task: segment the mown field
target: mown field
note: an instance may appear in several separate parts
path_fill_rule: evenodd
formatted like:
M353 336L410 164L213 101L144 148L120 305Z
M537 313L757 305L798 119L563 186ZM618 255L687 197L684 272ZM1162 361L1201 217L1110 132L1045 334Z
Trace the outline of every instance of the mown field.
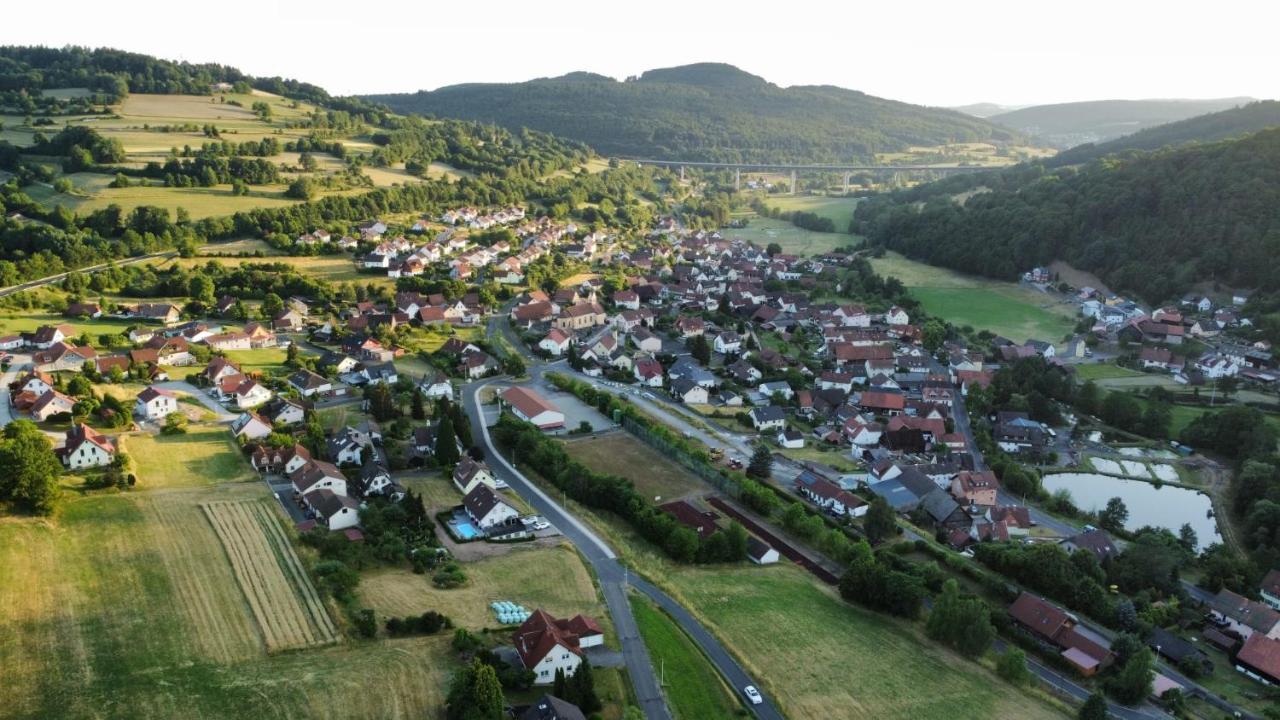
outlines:
M959 326L969 326L979 330L986 330L1018 342L1035 339L1058 343L1074 329L1077 311L1074 306L1060 303L1048 296L1015 284L967 276L948 270L913 261L895 253L888 253L884 257L872 259L873 268L882 275L897 277L907 286L926 311Z
M716 720L736 717L741 706L710 663L688 636L664 613L650 602L634 595L631 604L640 633L643 638L653 663L659 666L669 707L677 720Z
M202 256L187 258L177 258L156 263L164 267L177 262L185 267L200 266L212 261L222 265L234 267L247 263L252 265L282 263L292 267L301 273L325 282L356 282L362 284L375 284L391 286L394 282L384 274L362 273L356 268L352 256L346 253L335 255L297 256L277 256L264 258L214 257Z
M862 238L844 232L826 233L815 232L799 228L785 221L751 215L747 227L726 229L721 233L728 238L738 238L755 243L763 247L771 243L778 243L784 253L809 256L822 254L837 248L860 243Z
M666 576L686 605L708 622L789 716L854 720L889 719L919 720L990 717L1061 718L1061 714L1039 700L1008 685L988 671L924 639L919 629L845 603L799 568L785 563L765 568L680 569Z
M808 212L831 219L838 233L843 234L847 232L859 199L855 198L819 196L807 195L785 196L781 195L765 197L766 205L777 207L784 211L797 211Z
M233 482L243 482L257 479L256 475L233 440L229 430L225 426L193 427L187 434L166 436L141 433L127 435L123 447L135 463L140 484L144 484L147 489L203 486Z
M594 471L616 474L631 480L641 494L651 498L662 498L662 503L696 493L708 491L711 487L678 464L625 432L615 432L596 438L586 437L565 442L564 447L570 456Z

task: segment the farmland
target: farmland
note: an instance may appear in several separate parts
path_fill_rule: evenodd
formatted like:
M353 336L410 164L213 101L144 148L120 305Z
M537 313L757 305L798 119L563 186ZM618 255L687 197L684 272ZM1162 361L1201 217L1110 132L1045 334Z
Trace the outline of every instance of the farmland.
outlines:
M694 493L707 490L708 486L681 466L627 433L617 432L593 439L588 437L565 443L565 448L571 457L594 471L618 474L630 480L642 495L652 497L661 497L663 501L672 500Z
M751 215L748 226L744 228L731 228L721 231L726 238L736 238L755 243L762 247L774 242L780 245L784 253L810 256L825 253L838 248L857 244L861 241L860 237L841 232L831 233L814 232L797 227L785 221Z
M188 434L163 436L138 433L127 436L124 443L124 449L136 464L139 484L149 488L196 487L231 482L241 482L257 479L225 427L219 426L192 427Z
M895 253L887 253L884 257L872 259L873 268L882 275L896 277L904 283L926 311L959 326L968 326L978 330L986 330L1019 343L1033 338L1057 343L1075 327L1075 312L1072 306L1058 303L1044 294L1010 283L970 277L948 270L913 261Z
M698 648L667 615L646 600L633 597L632 606L639 629L653 662L662 668L662 674L666 681L666 696L676 720L712 720L733 718L738 704L715 671Z
M291 266L299 272L323 282L357 282L363 284L371 283L390 286L393 281L384 274L361 273L356 267L351 256L347 254L333 255L301 256L278 256L263 258L215 257L201 256L164 261L161 265L166 266L173 262L186 267L201 266L211 262L234 267L245 263L254 264L264 264L281 263Z
M202 506L210 522L214 526L231 562L236 578L257 621L268 651L272 651L332 643L337 637L336 628L271 510L258 501L209 503Z
M845 233L848 229L859 200L855 198L804 195L786 196L779 195L765 197L765 203L772 207L777 207L786 212L798 211L807 212L831 219L838 233Z

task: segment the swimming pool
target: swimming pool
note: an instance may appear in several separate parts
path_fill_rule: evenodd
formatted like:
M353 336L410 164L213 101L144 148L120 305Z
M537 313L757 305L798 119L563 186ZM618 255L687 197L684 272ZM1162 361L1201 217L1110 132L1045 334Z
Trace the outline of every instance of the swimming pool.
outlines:
M450 529L456 537L462 540L471 540L482 536L482 533L471 523L469 519L461 519L456 517L449 522Z

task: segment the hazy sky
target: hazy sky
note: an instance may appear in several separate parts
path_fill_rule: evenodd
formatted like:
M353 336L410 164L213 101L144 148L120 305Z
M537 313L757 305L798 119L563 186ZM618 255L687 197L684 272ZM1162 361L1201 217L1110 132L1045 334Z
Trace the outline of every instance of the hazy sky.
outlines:
M288 3L269 0L220 0L210 3L115 0L60 0L54 4L14 2L0 10L0 44L109 46L174 59L229 64L255 75L280 75L312 82L338 94L411 91L464 82L518 81L584 69L620 78L654 68L704 61L729 62L780 85L831 84L921 104L952 105L983 101L1028 104L1111 98L1278 96L1280 46L1272 38L1280 8L1263 0L1199 2L1127 0L890 2L784 0L735 2L576 0L458 2L440 3L428 0Z

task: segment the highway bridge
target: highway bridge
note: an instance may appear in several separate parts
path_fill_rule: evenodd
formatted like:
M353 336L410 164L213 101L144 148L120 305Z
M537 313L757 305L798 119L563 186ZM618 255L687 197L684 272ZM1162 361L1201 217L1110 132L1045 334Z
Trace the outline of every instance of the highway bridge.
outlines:
M791 173L790 193L795 194L798 174L802 172L831 173L842 173L845 192L848 192L851 174L863 172L925 172L939 174L949 174L997 171L1004 167L956 165L945 166L927 165L868 165L846 164L797 164L741 163L647 159L629 159L637 164L673 168L678 168L683 182L685 168L693 168L717 170L733 170L735 174L735 189L740 189L742 172Z

